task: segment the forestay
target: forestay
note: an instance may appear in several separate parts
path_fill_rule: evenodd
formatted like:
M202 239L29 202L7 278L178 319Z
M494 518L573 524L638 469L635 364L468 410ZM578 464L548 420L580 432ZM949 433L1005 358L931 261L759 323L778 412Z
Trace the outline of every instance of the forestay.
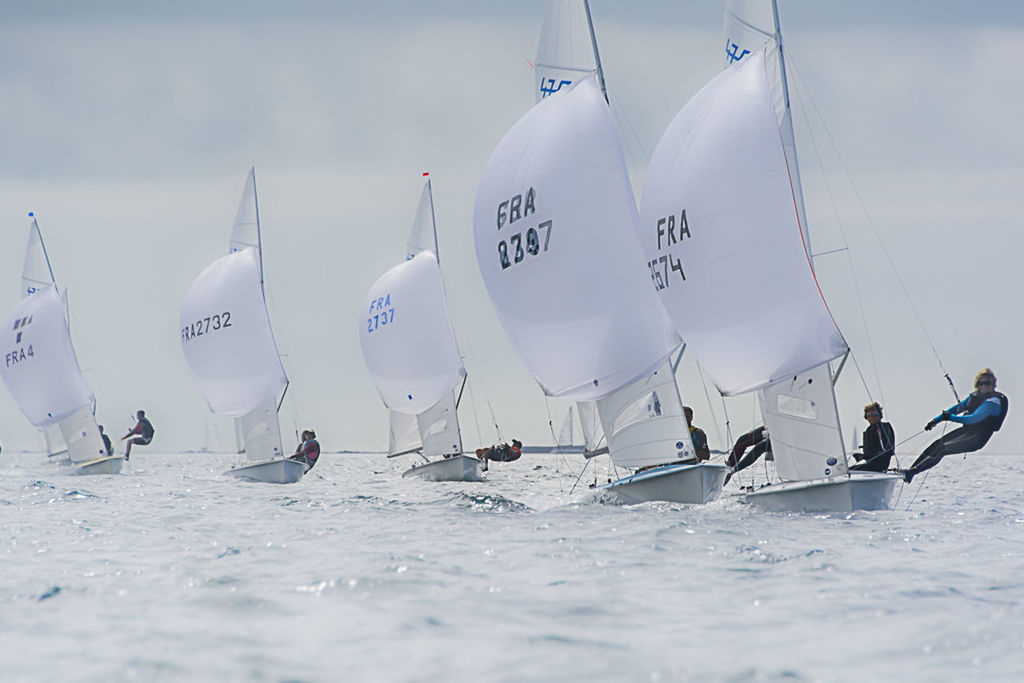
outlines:
M822 299L804 245L794 204L794 194L772 107L763 51L719 75L690 100L668 127L652 157L644 189L640 238L652 266L663 305L721 393L730 395L756 389L818 366L846 352L847 346Z
M542 27L535 63L536 102L563 89L567 89L578 80L597 71L598 67L585 0L551 0Z
M654 371L680 341L651 290L651 280L644 272L644 257L632 233L637 215L617 131L594 77L588 77L569 90L538 103L503 138L492 155L479 184L474 211L475 248L482 277L508 338L547 395L579 400L594 400Z
M217 259L198 276L186 294L180 317L182 347L187 363L213 412L234 417L241 417L274 399L288 382L273 338L260 280L257 248L248 247Z
M360 339L364 358L385 404L389 409L409 414L423 413L449 395L465 374L445 300L440 270L433 252L424 250L411 259L391 268L373 284L366 297L360 322Z

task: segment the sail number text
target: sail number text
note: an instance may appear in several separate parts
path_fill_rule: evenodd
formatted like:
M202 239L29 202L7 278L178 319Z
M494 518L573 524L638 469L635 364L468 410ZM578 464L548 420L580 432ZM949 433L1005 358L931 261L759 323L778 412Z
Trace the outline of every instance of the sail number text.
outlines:
M527 255L536 256L548 250L553 224L553 220L547 220L499 240L497 246L499 262L503 270L522 262ZM498 204L496 215L496 222L498 230L536 213L536 191L532 187L524 194L518 194Z
M393 322L395 314L395 310L390 300L390 292L383 297L380 297L370 302L367 322L368 334Z
M182 328L181 333L183 343L204 335L212 333L216 331L225 329L232 326L230 312L226 311L225 312L199 319L194 322L189 324Z
M685 238L691 238L685 208L681 213L677 222L675 215L669 215L658 219L656 225L658 251L666 252L647 262L651 274L651 278L656 290L661 290L670 286L672 273L678 273L681 281L687 280L680 259L672 255L670 247L678 244Z
M18 363L23 362L35 357L34 350L32 344L27 344L27 348L21 345L26 326L32 323L33 317L34 316L31 315L15 320L12 330L15 332L15 342L19 347L5 354L5 367L9 367Z

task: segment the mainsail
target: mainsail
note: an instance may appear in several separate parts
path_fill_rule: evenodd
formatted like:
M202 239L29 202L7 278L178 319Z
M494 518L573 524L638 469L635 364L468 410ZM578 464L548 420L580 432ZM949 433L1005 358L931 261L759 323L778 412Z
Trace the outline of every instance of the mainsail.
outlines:
M457 454L463 452L457 418L454 390L466 375L456 340L446 301L441 273L435 253L436 245L431 188L429 179L425 185L406 249L407 259L384 273L368 290L360 323L360 338L363 355L383 401L390 411L389 453L393 455L422 449L425 456Z
M580 79L600 71L600 63L587 0L551 0L543 24L535 62L535 95L538 102L549 95L567 89ZM599 82L603 83L603 75L599 73Z
M186 361L213 412L239 419L238 430L244 437L247 459L253 461L264 460L283 455L276 411L278 394L287 386L287 378L274 339L264 296L255 191L254 172L250 170L230 242L230 253L216 260L200 273L186 294L180 316L182 346Z
M762 388L762 409L780 476L804 479L834 475L846 470L828 363L849 350L821 296L801 233L795 193L774 107L765 51L759 50L712 80L686 104L669 126L653 154L644 189L639 236L652 263L659 264L658 290L666 309L722 395L732 395Z

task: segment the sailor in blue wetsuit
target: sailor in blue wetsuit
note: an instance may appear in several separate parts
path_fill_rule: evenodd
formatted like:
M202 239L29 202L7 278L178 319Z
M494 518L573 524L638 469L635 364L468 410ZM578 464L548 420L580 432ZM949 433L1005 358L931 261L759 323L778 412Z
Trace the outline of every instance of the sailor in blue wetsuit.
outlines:
M991 368L983 368L975 378L975 391L962 401L934 418L924 428L928 431L941 421L955 422L965 425L941 437L927 447L909 469L902 472L905 481L910 482L917 474L937 465L946 454L973 452L983 447L995 431L1000 430L1008 410L1008 398L995 390L996 378Z

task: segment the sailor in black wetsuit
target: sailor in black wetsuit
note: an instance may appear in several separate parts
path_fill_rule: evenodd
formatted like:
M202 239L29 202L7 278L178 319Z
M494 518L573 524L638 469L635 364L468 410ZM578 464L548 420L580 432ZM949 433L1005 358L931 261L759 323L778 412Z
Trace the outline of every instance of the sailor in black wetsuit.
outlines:
M975 391L958 404L943 412L928 423L924 429L929 430L942 421L958 422L964 426L941 437L927 447L909 469L902 471L905 481L909 482L919 473L935 466L947 454L973 452L983 447L995 431L1000 430L1008 409L1008 398L995 390L996 378L991 368L983 368L975 378Z
M875 402L864 406L864 416L870 425L863 431L862 442L863 453L853 453L858 463L848 469L857 471L884 472L889 469L890 462L894 453L895 441L894 430L890 423L881 421L883 411L879 403Z
M518 439L513 439L511 446L506 443L488 448L476 449L476 455L484 464L484 470L488 470L488 461L505 462L511 462L520 458L522 454L522 444Z
M742 435L738 438L726 463L731 469L724 482L723 486L729 482L733 474L748 467L758 460L764 453L771 452L771 443L764 426L760 426Z
M145 416L145 410L138 410L136 415L137 419L137 423L121 440L129 439L129 437L136 436L128 441L124 457L126 461L130 459L130 453L133 445L146 445L150 444L153 438L155 430L152 424Z

